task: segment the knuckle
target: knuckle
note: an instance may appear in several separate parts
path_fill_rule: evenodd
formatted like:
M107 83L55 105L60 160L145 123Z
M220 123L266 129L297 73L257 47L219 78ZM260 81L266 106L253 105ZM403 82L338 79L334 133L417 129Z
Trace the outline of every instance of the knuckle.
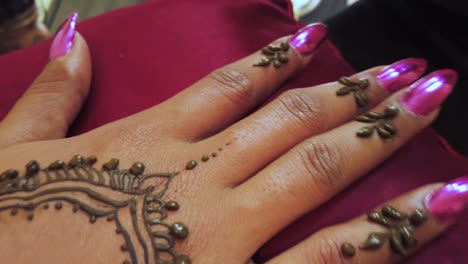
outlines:
M314 254L314 257L317 261L313 263L324 264L342 264L347 263L341 253L340 244L333 238L319 238L315 243L316 252L312 252L311 254Z
M56 112L63 112L69 108L74 108L78 107L84 101L86 97L86 92L81 89L78 89L73 85L74 84L64 80L53 80L51 81L41 81L33 84L27 91L25 95L35 99L33 100L39 104L43 105L42 109L47 108L44 106L48 105L51 111ZM59 111L53 106L62 106L63 109Z
M89 83L87 75L79 69L74 69L65 65L59 61L54 61L53 63L48 65L41 75L36 79L28 91L31 94L50 94L48 95L58 94L63 97L64 96L73 97L81 99L85 98L87 94L87 87Z
M334 145L333 143L315 139L309 142L304 143L301 147L298 148L300 158L308 174L307 176L311 179L311 184L317 189L324 189L320 187L325 187L325 190L335 187L340 180L342 173L342 164L344 160L344 155L342 152L342 148Z
M323 107L321 101L317 96L313 96L302 89L292 90L286 92L279 97L278 101L282 109L288 116L292 117L298 121L300 125L311 131L316 131L318 132L326 130L326 118L325 114L322 110Z
M80 94L75 91L67 91L66 83L59 81L52 82L42 82L33 84L25 95L26 99L30 103L28 108L30 113L35 116L35 119L41 120L42 124L51 129L56 129L62 131L67 130L70 122L71 122L70 118L84 99L81 94Z
M209 78L214 81L214 87L220 91L229 101L236 105L249 103L255 92L251 80L244 74L236 70L231 69L227 68L223 68L215 71L210 74Z

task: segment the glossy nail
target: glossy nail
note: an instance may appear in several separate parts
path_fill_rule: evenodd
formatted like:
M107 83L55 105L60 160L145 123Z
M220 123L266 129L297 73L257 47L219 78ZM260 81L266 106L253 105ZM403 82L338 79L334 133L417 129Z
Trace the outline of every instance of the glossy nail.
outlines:
M317 24L312 24L305 27L300 30L290 39L289 43L296 51L302 55L306 55L311 53L318 48L318 47L325 39L328 32L328 29L326 25L319 23L315 23Z
M448 184L431 194L426 197L426 205L429 211L434 218L439 221L442 222L453 220L455 218L463 211L464 207L468 202L468 176L465 176L454 180Z
M415 58L407 58L394 63L386 67L376 75L377 80L382 87L390 93L393 93L400 90L409 85L417 80L423 75L427 68L427 61L423 59Z
M50 51L50 61L61 57L69 53L73 46L76 30L75 31L76 22L78 17L78 13L73 13L62 25L53 40Z
M424 116L429 114L438 108L451 92L458 79L458 74L454 70L448 69L436 71L426 76L414 83L402 97L402 102L408 111L420 116Z

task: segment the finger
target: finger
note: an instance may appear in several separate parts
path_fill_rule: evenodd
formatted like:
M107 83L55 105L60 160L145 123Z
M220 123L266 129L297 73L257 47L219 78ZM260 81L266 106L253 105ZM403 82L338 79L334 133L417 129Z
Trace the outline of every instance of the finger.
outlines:
M78 113L88 93L91 76L91 65L89 51L85 41L80 34L75 34L76 13L64 23L53 42L50 53L51 60L31 86L17 102L6 117L0 124L0 147L25 142L62 138L66 135L68 128Z
M388 203L372 211L373 216L378 216L377 220L384 221L387 225L380 224L365 215L340 225L330 227L320 231L299 244L268 262L272 264L279 263L314 263L318 264L333 263L359 263L363 264L370 263L396 263L413 254L439 235L449 226L450 222L441 222L428 212L424 199L442 186L440 183L419 188L412 192L403 195ZM353 249L356 254L352 257ZM387 216L382 215L384 211Z
M350 81L343 80L310 88L292 90L285 93L265 107L208 140L208 144L219 144L227 138L240 138L231 148L229 160L232 164L244 164L241 168L236 169L231 175L222 174L228 185L235 185L243 181L257 171L263 168L277 157L305 139L312 136L320 134L338 126L352 119L357 113L376 105L392 93L402 89L418 79L424 73L427 64L425 60L409 58L395 63L387 67L378 67L357 74L349 79L356 84L365 86L348 85ZM363 107L358 107L356 99L359 93L365 95L369 104ZM349 90L342 96L337 96L337 91L353 88L360 88L354 91Z
M253 66L266 57L272 57L276 55L265 55L260 51L222 68L216 70L190 87L164 103L153 111L148 111L147 114L154 117L154 111L162 112L171 117L171 132L174 137L186 139L196 139L203 138L220 130L239 119L268 97L279 85L310 61L313 52L325 38L328 29L322 24L313 24L303 29L291 37L282 38L272 43L273 46L280 47L282 43L289 43L290 48L285 52L286 48L280 51L268 51L268 54L281 54L283 60L275 59L263 66ZM278 68L273 65L277 61Z
M376 107L372 112L379 113L387 113L386 118L381 117L378 121L371 123L351 122L326 133L311 138L298 145L253 177L234 190L239 199L255 206L258 214L254 219L259 223L266 221L271 222L271 227L276 226L275 232L305 213L325 202L351 183L374 168L407 142L413 136L433 121L438 111L438 107L451 91L457 80L457 73L451 70L442 70L433 73L419 80L408 89L395 94ZM384 123L388 124L398 130L397 134L389 138L381 138L384 133L376 131L367 138L359 138L356 133L364 126L376 126ZM387 110L389 105L399 109L399 113L395 116L390 114L398 112ZM288 214L283 214L284 210L288 210Z

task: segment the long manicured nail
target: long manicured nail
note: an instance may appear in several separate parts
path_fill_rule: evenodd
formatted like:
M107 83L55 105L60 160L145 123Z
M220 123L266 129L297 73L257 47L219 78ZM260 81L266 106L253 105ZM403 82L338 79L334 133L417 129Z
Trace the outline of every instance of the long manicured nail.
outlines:
M319 23L315 23L317 24L312 24L305 27L300 30L290 39L289 43L296 51L302 55L306 55L311 53L318 48L318 47L325 39L328 32L328 29L326 25Z
M76 30L75 31L76 22L78 17L78 13L73 13L62 25L53 40L50 51L50 61L61 57L69 53L73 46Z
M436 71L426 76L414 83L402 97L402 103L409 111L417 115L422 116L427 115L438 108L451 92L458 79L458 74L454 70L448 69Z
M423 75L427 68L427 61L423 59L415 58L407 58L394 63L386 67L380 72L377 74L376 78L380 85L390 93L393 93L400 90L409 85L417 80Z
M454 180L448 184L441 188L437 190L426 198L426 204L429 211L435 219L441 222L449 221L455 218L463 211L464 207L468 202L468 176L465 176Z

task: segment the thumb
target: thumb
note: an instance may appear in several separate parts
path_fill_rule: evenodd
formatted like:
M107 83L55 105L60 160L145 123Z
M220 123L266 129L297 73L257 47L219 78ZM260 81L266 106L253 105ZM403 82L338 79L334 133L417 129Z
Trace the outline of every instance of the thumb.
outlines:
M64 138L69 127L79 112L88 94L91 77L91 66L89 50L84 38L80 34L75 32L77 14L73 13L64 23L53 40L50 51L50 62L30 87L18 101L0 124L0 147L26 142Z

